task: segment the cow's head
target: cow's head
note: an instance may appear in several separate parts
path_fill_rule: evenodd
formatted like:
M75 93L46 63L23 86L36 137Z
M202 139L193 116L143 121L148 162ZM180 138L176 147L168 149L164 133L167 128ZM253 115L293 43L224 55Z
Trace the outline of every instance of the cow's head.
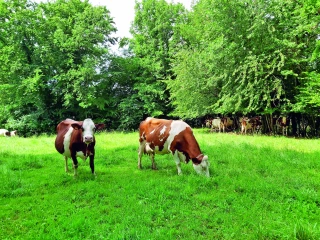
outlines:
M193 166L196 172L199 174L206 175L204 176L210 177L209 168L210 164L208 160L208 156L206 155L204 155L200 163L198 164L193 163Z
M10 136L16 136L17 135L17 131L15 130L10 132Z
M94 132L98 129L102 129L104 126L104 124L94 124L94 122L90 119L85 119L81 126L79 123L75 123L71 124L72 127L77 130L81 129L82 131L83 142L87 144L88 144L94 141Z

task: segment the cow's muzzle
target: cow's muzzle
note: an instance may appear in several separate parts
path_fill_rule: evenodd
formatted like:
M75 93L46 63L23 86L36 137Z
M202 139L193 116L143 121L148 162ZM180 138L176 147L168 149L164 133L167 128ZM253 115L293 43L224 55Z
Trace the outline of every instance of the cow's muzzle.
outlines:
M84 138L84 142L88 144L93 142L93 136L85 136Z

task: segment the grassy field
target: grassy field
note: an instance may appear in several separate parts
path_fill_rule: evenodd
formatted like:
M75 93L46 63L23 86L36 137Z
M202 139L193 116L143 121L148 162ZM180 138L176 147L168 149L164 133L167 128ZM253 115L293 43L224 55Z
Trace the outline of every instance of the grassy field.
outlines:
M199 176L195 174L191 163L182 165L183 176L177 176L175 164L171 155L156 156L158 171L151 170L151 162L147 156L142 157L143 170L137 170L138 133L101 133L96 135L97 142L95 164L97 176L92 176L88 162L79 161L78 177L65 173L63 156L57 153L54 147L55 136L45 136L30 138L0 138L0 239L207 239L320 239L320 158L320 140L292 139L282 137L244 136L229 134L208 133L203 130L195 130L195 134L203 152L209 156L211 178Z

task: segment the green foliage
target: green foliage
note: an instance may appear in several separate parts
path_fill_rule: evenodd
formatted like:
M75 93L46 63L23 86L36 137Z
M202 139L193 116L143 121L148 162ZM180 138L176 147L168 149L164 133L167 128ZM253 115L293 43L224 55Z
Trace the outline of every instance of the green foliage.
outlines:
M291 138L258 136L251 137L229 134L209 134L202 130L194 130L195 135L202 150L209 156L211 178L196 175L191 164L182 164L183 176L177 176L175 164L171 155L156 155L157 171L152 170L148 155L142 158L143 170L137 169L138 132L124 133L117 132L96 134L96 148L95 163L97 177L92 176L88 162L79 161L78 177L74 178L71 171L67 175L64 171L64 158L53 148L54 136L44 136L28 138L0 138L0 145L7 147L0 149L0 196L1 200L0 223L0 239L9 239L129 239L320 239L319 216L319 147L318 140L304 140Z
M176 76L174 80L168 81L168 85L175 108L172 114L185 118L202 116L206 114L219 113L225 114L238 113L246 114L251 112L260 113L285 112L292 111L296 104L301 107L299 95L301 88L298 87L305 81L306 92L311 83L304 76L312 69L318 68L317 59L317 39L319 28L317 27L318 17L316 10L317 1L311 1L305 4L300 1L243 1L199 0L188 15L188 21L179 26L180 32L185 44L177 50L173 63L173 70ZM317 98L313 91L310 95ZM312 64L307 63L312 59Z
M84 118L88 116L97 117L99 112L90 114L89 108L100 110L105 108L109 102L105 96L104 101L97 102L94 98L95 94L99 94L98 90L104 80L100 75L98 70L104 66L106 60L111 57L107 50L115 40L110 36L115 30L108 10L104 7L93 7L88 1L70 0L59 0L52 2L36 4L30 1L22 1L18 2L9 0L1 2L2 10L0 16L5 20L1 22L4 35L3 44L0 45L0 80L1 88L5 93L0 99L0 106L7 115L0 119L2 123L10 117L10 125L14 128L20 128L23 122L30 122L30 115L33 122L42 121L37 127L39 132L44 132L54 128L53 126L62 119L68 117ZM26 131L33 129L33 126L27 126Z
M170 112L169 99L169 94L166 90L166 86L162 80L172 77L172 72L170 64L171 54L171 42L173 38L176 38L174 30L174 26L179 22L181 17L180 15L185 13L185 10L181 4L170 4L163 0L144 0L141 2L137 2L135 8L135 18L131 28L131 32L133 37L130 43L130 46L135 56L138 60L140 68L142 69L139 81L135 84L135 88L143 106L144 114L151 116L157 116L166 115Z

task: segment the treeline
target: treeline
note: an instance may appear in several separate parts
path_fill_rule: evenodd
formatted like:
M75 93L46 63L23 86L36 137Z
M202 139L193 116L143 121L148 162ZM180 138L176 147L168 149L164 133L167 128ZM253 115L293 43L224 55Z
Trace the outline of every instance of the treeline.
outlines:
M164 0L141 0L136 3L134 20L131 27L132 39L121 39L115 38L116 27L106 7L91 5L88 1L72 0L58 0L39 4L32 1L0 0L0 127L17 130L27 135L45 132L54 132L56 124L64 118L82 119L90 117L97 121L106 123L108 129L136 129L140 121L148 116L186 119L193 123L201 122L206 116L221 115L261 115L270 120L273 116L288 115L295 119L317 119L320 114L319 40L320 4L317 0L246 0L231 1L219 0L197 0L189 11L181 4L170 3ZM110 50L115 43L119 43L121 54L115 54Z

